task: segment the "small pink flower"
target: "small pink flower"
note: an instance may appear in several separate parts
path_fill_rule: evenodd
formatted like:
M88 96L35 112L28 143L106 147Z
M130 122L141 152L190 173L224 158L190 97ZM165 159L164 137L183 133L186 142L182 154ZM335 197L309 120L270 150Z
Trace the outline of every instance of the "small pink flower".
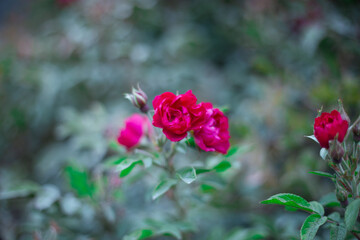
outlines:
M342 143L347 132L349 123L341 117L341 115L337 110L333 110L331 113L323 112L320 117L315 118L314 129L314 134L316 138L319 142L321 146L322 147L328 149L329 147L329 140L334 140L337 134L338 136L337 140L341 143Z
M150 136L152 135L152 129L151 124L147 117L143 115L139 114L134 114L125 120L125 127L120 130L120 133L117 139L118 143L124 146L125 146L128 151L139 144L142 138L143 137L147 135Z
M228 119L219 109L213 109L211 104L207 103L207 112L211 111L211 116L206 123L199 129L194 131L194 136L195 142L202 150L207 151L216 151L221 153L226 154L230 146L229 140L230 136L228 129L229 128Z

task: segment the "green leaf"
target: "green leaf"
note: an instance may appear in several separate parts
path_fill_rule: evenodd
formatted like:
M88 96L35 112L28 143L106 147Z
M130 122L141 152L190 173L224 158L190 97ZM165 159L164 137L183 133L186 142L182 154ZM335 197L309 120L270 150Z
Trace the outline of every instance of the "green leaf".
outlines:
M196 168L195 171L196 171L196 175L198 175L204 173L210 172L214 170L210 169L200 168Z
M0 202L1 200L5 200L21 198L31 197L36 194L40 187L36 184L31 182L22 182L22 184L20 186L10 190L0 192Z
M322 217L318 214L312 214L306 218L302 226L300 231L301 239L304 240L310 240L314 239L315 236L320 226L321 226L327 221L327 217Z
M324 215L324 209L322 205L319 202L313 201L310 202L311 207L313 210L315 212L322 216Z
M312 171L308 173L312 174L322 176L330 178L335 178L334 175L324 172L320 171Z
M142 161L145 168L148 168L152 166L152 158L148 157L145 158L140 161Z
M226 153L225 157L231 157L235 155L240 155L245 153L251 150L252 146L250 145L243 145L241 146L232 146L229 150L227 154Z
M326 160L326 158L328 154L328 150L326 148L322 148L320 151L320 155L323 160Z
M319 144L319 142L314 135L310 135L308 136L304 136L311 139Z
M333 220L337 222L340 222L341 218L340 214L338 212L334 212L330 214L329 213L328 218L329 220Z
M122 239L127 240L139 240L147 238L153 236L153 231L150 229L140 229L138 230L137 230L128 235L127 235Z
M311 207L310 203L301 197L294 194L286 193L279 193L281 194L277 194L261 202L263 204L277 204L286 206L293 207L303 210L311 212L314 210Z
M231 163L229 161L223 160L225 161L222 161L213 168L216 172L223 172L230 168L231 167Z
M174 227L176 226L165 224L167 225L162 226L161 229L156 232L157 235L169 235L175 237L177 239L181 239L181 233L178 228Z
M187 168L180 169L177 173L177 174L181 180L188 184L189 184L196 180L196 178L197 178L195 169L192 167L185 167Z
M95 188L94 184L91 180L86 171L83 171L78 168L74 166L70 166L66 167L65 172L69 181L70 185L77 193L80 197L85 196L91 196L95 193Z
M116 141L115 140L111 140L108 144L109 144L109 148L116 152L120 153L124 153L124 148Z
M360 205L360 199L357 199L353 201L347 206L345 213L345 222L347 230L351 231L353 228L355 224L359 213Z
M225 156L226 157L230 157L236 153L238 151L239 147L237 146L232 146L229 150Z
M340 204L336 197L335 193L333 192L331 193L330 193L322 197L319 202L324 206L327 207L333 207L340 206Z
M330 240L344 240L346 237L347 233L346 226L342 223L338 225L334 224L331 224L330 231Z
M112 156L104 160L104 166L107 167L112 168L117 165L121 163L121 162L127 158L126 156L121 157L117 156Z
M216 191L216 188L210 185L205 184L201 184L203 185L200 185L200 190L204 193L211 193Z
M117 165L116 170L119 171L120 171L120 175L119 175L121 178L126 176L131 173L135 166L139 164L143 164L143 161L141 160L136 160L126 159L121 162L121 163Z
M173 179L166 179L162 181L161 181L155 188L152 194L152 199L154 200L156 199L165 193L173 186L177 183L177 181Z
M36 209L43 210L49 208L53 203L59 199L61 194L60 193L59 189L54 185L47 184L49 185L44 185L42 189L38 191L35 199L34 200L34 205Z

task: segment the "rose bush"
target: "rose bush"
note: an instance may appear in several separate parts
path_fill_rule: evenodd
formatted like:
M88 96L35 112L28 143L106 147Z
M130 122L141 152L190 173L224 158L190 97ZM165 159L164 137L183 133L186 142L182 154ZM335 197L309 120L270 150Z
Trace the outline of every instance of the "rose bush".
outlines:
M119 135L117 139L118 143L124 146L125 146L128 151L139 144L142 138L143 137L147 135L150 136L152 131L151 123L150 122L146 116L139 114L133 114L125 120L125 127L121 129Z
M321 146L322 147L328 149L329 147L329 141L332 140L338 135L337 139L340 143L343 142L345 136L349 125L348 121L342 119L341 115L340 114L337 110L333 110L331 113L323 112L319 117L315 118L314 129L314 134L316 138L319 142Z

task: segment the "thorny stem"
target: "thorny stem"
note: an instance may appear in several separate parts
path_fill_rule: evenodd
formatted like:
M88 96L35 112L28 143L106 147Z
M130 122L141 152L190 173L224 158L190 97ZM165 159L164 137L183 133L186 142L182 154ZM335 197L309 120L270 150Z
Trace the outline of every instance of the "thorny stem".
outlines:
M352 231L351 230L351 234L355 236L356 238L360 240L360 236L356 233Z
M176 171L174 167L173 160L173 158L176 153L176 143L171 143L171 148L168 155L165 158L167 166L165 167L169 173L171 178L176 178ZM185 208L180 204L179 197L177 193L177 186L176 184L173 188L173 195L171 198L173 201L180 215L180 218L183 219L185 218L186 212Z

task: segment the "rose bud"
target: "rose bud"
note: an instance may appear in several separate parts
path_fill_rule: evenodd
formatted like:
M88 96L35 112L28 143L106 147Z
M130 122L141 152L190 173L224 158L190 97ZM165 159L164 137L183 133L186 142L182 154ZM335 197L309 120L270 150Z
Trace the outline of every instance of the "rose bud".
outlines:
M147 102L148 98L144 91L141 90L139 86L138 85L138 89L132 88L132 93L130 94L125 94L125 98L127 98L133 105L141 110L141 112L146 113L148 112L149 108L147 105Z
M353 128L352 130L353 134L353 138L356 143L359 143L360 141L360 123L357 123Z
M344 155L344 151L343 147L342 147L340 142L335 139L336 140L330 140L329 143L330 144L329 153L334 163L339 164L341 162Z
M342 119L341 115L337 110L333 110L331 113L323 112L319 117L315 118L314 129L314 134L316 138L319 142L320 146L327 149L329 148L329 142L330 140L334 140L336 136L338 136L337 141L341 142L342 143L347 132L348 128L349 122L343 119Z
M345 208L348 204L347 193L345 191L341 190L338 187L336 190L336 197L340 203L342 207L344 207Z
M339 112L341 116L342 119L348 121L346 122L350 123L350 119L345 110L343 106L343 104L341 100L339 98L338 102L339 106Z

